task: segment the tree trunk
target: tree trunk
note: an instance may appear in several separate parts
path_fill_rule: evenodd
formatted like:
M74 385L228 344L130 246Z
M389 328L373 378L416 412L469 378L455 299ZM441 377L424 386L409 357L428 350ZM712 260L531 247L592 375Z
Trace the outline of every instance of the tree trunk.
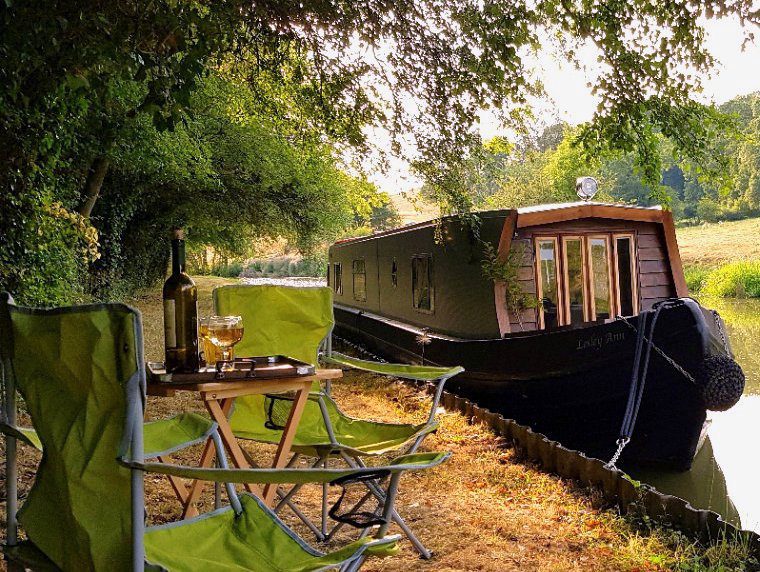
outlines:
M102 185L110 164L110 159L105 156L99 156L94 160L89 172L85 185L85 199L78 213L85 217L89 218L100 193Z

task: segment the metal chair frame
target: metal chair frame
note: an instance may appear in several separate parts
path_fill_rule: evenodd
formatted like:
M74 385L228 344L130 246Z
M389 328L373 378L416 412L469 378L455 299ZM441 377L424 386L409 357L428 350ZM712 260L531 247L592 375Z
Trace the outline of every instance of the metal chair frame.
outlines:
M296 485L287 491L278 488L279 502L273 507L276 514L286 506L311 530L319 541L329 542L345 524L340 522L328 529L328 491L325 483L322 493L321 521L318 527L291 499L303 485ZM337 439L325 400L331 399L331 383L329 379L325 384L324 392L315 396L318 403L329 439L334 448L328 453L317 458L312 467L327 467L331 458L341 458L349 467L359 469L368 468L360 456L350 454L345 446ZM432 399L431 408L424 429L402 454L411 454L416 452L435 424L437 412L446 382L458 372L427 382L436 386ZM396 510L392 509L390 513L390 519L397 524L422 558L427 559L432 558L432 553L413 532L409 526ZM376 512L385 511L386 495L376 481L367 481L368 492L350 509L349 514L357 511L373 498L379 503ZM322 353L327 356L332 355L332 328L321 345ZM298 460L299 454L295 453L289 463L289 467ZM365 529L359 536L366 536L367 532ZM339 410L337 404L333 401L335 407Z

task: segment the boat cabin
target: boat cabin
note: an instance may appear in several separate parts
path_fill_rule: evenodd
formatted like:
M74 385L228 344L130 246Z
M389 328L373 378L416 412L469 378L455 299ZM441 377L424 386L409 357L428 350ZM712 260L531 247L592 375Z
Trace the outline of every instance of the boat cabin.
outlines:
M328 282L334 291L335 304L441 334L470 339L498 338L515 333L578 326L638 313L667 298L688 295L671 213L658 207L642 207L586 202L577 202L479 213L479 237L456 215L335 243L329 250ZM483 276L484 243L491 245L501 261L509 259L516 268L516 279L529 300L535 302L517 312L506 306L505 284L495 283Z

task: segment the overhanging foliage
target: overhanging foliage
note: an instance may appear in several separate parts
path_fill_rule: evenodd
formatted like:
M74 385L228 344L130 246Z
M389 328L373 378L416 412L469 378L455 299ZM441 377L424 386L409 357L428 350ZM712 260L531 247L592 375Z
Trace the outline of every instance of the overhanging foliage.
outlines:
M67 211L96 217L106 193L118 193L109 204L148 204L130 180L117 180L117 164L139 145L140 130L190 129L205 110L193 101L212 72L249 89L258 117L270 119L267 129L305 157L332 152L333 164L350 149L358 162L372 144L367 126L381 126L391 133L395 151L404 151L403 140L413 141L413 162L448 211L469 209L461 160L480 144L475 126L481 108L492 108L510 126L519 129L529 117L531 98L542 92L531 74L531 54L548 38L557 38L567 58L574 59L579 45L595 44L604 70L594 90L602 100L595 119L580 135L587 153L620 150L633 153L649 181L659 177L661 163L654 145L659 132L669 137L681 155L711 169L707 142L726 125L716 110L695 103L691 97L699 83L694 73L707 70L714 63L704 47L704 18L738 16L747 26L758 24L759 13L746 1L600 2L557 0L507 2L490 0L346 1L301 0L156 2L108 1L10 2L0 12L0 182L3 192L0 214L0 284L21 292L32 273L52 287L64 280L49 252L77 248L72 239L39 239L45 207L59 202ZM287 211L287 202L301 206L284 214L262 208L273 231L285 227L305 238L325 220L303 177L270 185L255 171L260 165L242 162L245 173L206 166L201 162L191 169L197 176L210 167L212 189L230 191L217 202L238 214L252 214L236 202L239 194L249 196L238 178L246 174L260 178L252 184ZM137 181L152 188L153 211L175 211L177 194L161 195L166 185L159 179ZM134 156L131 172L151 169L151 156ZM211 153L234 162L237 144ZM102 241L118 242L121 235L101 232ZM156 234L142 234L134 239L151 244ZM160 164L160 175L182 173ZM66 291L43 302L67 298ZM194 218L198 230L210 226Z

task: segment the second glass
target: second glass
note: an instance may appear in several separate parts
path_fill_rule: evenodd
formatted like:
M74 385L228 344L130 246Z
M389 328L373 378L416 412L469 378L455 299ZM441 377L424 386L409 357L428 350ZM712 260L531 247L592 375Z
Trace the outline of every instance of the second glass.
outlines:
M200 320L199 333L203 341L204 355L207 366L215 367L218 362L225 362L222 366L223 370L234 370L234 346L242 339L244 330L241 316L211 316Z

